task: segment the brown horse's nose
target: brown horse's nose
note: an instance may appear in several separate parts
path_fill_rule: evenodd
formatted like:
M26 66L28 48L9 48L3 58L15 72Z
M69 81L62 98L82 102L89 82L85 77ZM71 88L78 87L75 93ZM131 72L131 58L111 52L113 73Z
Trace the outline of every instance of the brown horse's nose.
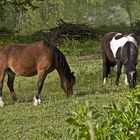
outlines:
M67 96L68 98L72 96L74 94L67 94Z
M65 94L67 94L67 97L69 97L73 95L73 91L69 91Z

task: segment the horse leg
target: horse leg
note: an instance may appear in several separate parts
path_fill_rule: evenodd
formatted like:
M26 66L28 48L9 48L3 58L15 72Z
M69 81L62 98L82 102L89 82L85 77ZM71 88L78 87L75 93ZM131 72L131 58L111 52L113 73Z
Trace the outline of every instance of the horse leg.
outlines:
M107 60L103 61L103 84L106 84L108 76L109 76L110 72L110 65L108 60L106 59Z
M3 107L4 105L4 103L2 99L2 95L3 83L5 75L5 71L3 70L4 71L0 71L0 107Z
M129 85L127 75L125 73L125 84L128 86Z
M9 72L8 70L7 75L8 73L8 78L7 85L9 89L12 96L12 100L16 101L17 99L16 92L15 94L14 87L13 88L14 84L15 74L13 72Z
M133 81L134 81L134 87L136 84L137 75L137 71L136 69L135 73Z
M117 75L115 83L118 85L119 84L119 80L121 73L122 64L119 60L117 63Z
M36 94L33 99L33 103L35 107L36 106L41 103L41 101L40 96L43 85L45 79L47 74L46 73L45 71L39 71L38 74L38 79L37 86L37 90Z

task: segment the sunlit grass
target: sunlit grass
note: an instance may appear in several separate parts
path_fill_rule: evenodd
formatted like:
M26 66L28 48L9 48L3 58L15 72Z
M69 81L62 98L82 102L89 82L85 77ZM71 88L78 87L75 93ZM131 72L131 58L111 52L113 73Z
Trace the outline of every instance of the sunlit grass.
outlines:
M87 101L91 104L95 106L98 110L102 110L102 106L110 103L110 102L115 100L122 103L125 99L125 94L128 89L124 84L124 75L121 76L120 86L116 86L114 82L115 80L115 69L112 75L112 80L107 83L107 85L102 85L102 61L100 56L95 58L94 55L89 57L90 56L86 54L93 54L100 51L100 46L96 47L95 52L91 49L94 47L94 43L88 51L84 52L87 49L82 49L84 50L81 56L76 48L74 52L71 48L72 55L71 53L66 53L66 48L60 48L66 56L71 68L75 73L76 79L76 83L74 87L74 96L67 98L60 86L59 76L56 71L54 71L48 75L45 81L42 92L42 104L36 107L33 106L32 101L34 95L36 91L36 85L37 77L26 78L24 77L16 77L15 84L15 90L18 96L18 100L16 103L12 102L10 94L6 84L7 80L7 77L5 77L3 92L3 97L5 104L4 108L0 108L0 120L1 124L0 131L0 135L2 140L16 140L20 139L31 140L37 139L38 140L42 140L47 139L52 140L67 139L67 135L64 129L67 127L66 120L71 114L70 111L76 111L80 106L85 104ZM70 48L67 49L70 51ZM92 44L91 42L88 44Z
M124 85L121 87L117 87L114 83L110 84L109 83L103 87L101 77L102 77L101 64L102 63L100 59L95 60L93 58L82 61L77 58L74 59L67 57L71 67L74 71L76 76L76 83L74 87L74 96L67 98L64 93L60 86L59 77L56 71L50 73L46 79L42 92L42 104L36 107L34 107L32 103L32 99L36 91L36 77L27 78L23 77L16 77L15 84L15 89L19 98L16 104L11 101L11 97L6 84L6 77L5 80L3 92L4 97L5 107L0 110L1 119L0 135L2 136L2 139L46 139L44 138L51 139L55 139L57 140L66 137L65 132L66 123L65 121L69 116L71 111L75 111L80 107L78 106L84 105L86 101L96 106L100 111L102 104L108 104L110 101L115 100L121 101L125 95L124 92L126 89Z

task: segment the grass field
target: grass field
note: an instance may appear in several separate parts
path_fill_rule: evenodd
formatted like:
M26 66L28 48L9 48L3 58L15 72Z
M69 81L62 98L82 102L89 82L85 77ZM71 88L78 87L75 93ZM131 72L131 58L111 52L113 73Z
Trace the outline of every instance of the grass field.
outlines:
M85 104L87 101L94 106L100 111L102 111L102 106L108 104L113 101L121 102L125 102L125 95L128 89L124 84L124 77L122 74L121 79L120 86L117 87L114 83L115 77L115 71L112 75L112 80L108 82L108 84L104 86L102 84L102 61L100 55L100 48L99 43L96 43L95 48L93 42L83 45L83 46L81 42L81 47L85 46L89 48L81 50L79 43L78 45L79 49L77 48L68 48L64 47L60 48L66 56L71 68L75 73L76 79L76 83L74 87L74 96L67 98L60 86L59 78L57 72L55 71L49 74L46 79L43 87L42 94L42 104L38 106L34 107L32 101L34 95L36 91L36 77L27 78L23 77L16 77L15 84L15 90L19 100L15 103L12 102L10 94L6 84L7 77L5 77L3 92L4 100L5 104L4 108L0 108L0 125L1 123L0 132L0 139L3 140L65 140L69 140L66 131L67 125L66 121L70 116L72 111L76 111L80 106Z

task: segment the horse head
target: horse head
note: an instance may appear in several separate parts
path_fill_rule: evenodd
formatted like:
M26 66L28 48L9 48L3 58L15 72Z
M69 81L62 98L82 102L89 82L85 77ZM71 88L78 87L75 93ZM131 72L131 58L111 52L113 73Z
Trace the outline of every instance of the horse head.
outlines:
M126 78L127 84L128 84L130 88L134 88L135 87L137 74L136 65L131 63L129 63L125 65L125 70L126 76L127 80Z
M61 82L61 86L66 94L69 96L69 95L73 95L73 87L75 83L76 77L75 79L74 72L72 72L66 77L68 78L64 78Z

